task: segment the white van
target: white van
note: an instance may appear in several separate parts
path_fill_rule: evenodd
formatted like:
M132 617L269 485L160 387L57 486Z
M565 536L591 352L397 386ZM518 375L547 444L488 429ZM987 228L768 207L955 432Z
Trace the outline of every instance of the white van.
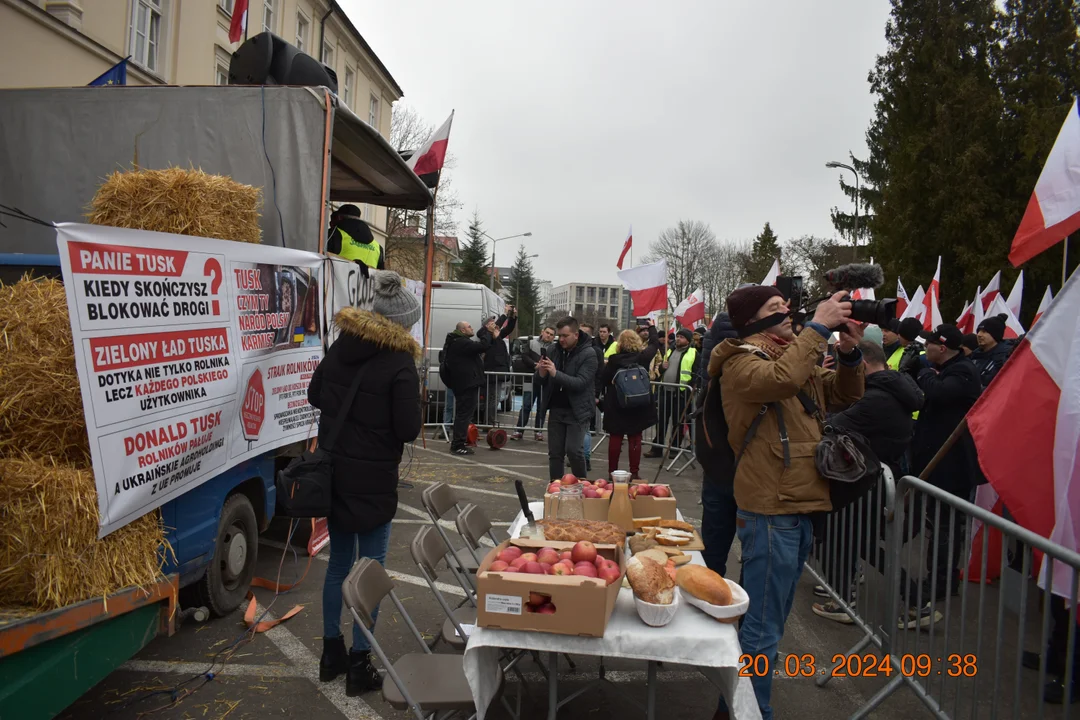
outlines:
M479 329L486 318L503 315L506 301L485 285L472 283L436 281L432 283L430 344L426 351L429 372L428 377L429 407L437 406L441 417L442 396L445 389L439 376L438 356L448 334L454 330L458 322L465 321L470 323L475 330Z

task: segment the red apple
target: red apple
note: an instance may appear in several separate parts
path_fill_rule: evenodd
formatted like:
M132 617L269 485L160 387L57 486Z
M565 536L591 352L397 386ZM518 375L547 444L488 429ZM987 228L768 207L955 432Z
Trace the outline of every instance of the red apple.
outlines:
M584 487L583 492L583 496L586 498L590 498L595 499L600 498L600 494L598 490L592 486L590 485Z
M597 569L590 563L580 563L574 566L574 575L577 576L593 577L594 578L598 577Z
M560 482L563 485L571 485L576 484L579 482L576 476L571 473L567 473L569 474L564 475Z
M500 560L496 560L489 566L488 570L492 572L499 572L504 570L510 566L507 562Z
M550 601L550 596L535 592L530 592L528 603L531 605L538 606L542 605Z
M640 483L635 487L637 495L642 496L642 495L647 496L651 494L651 489L649 485L644 483Z
M534 561L530 561L525 564L524 568L524 572L531 574L545 574L544 570L540 563Z
M671 492L669 487L664 485L657 485L652 487L651 492L652 497L664 498L671 497Z
M521 568L519 567L511 566L506 568L501 572L505 573L521 573Z
M608 483L607 479L599 479L594 483L597 488L603 489L607 487Z
M561 561L552 566L552 575L561 576L573 575L573 566L565 562Z
M603 557L598 554L593 563L596 568L599 569L608 561Z
M598 571L598 578L605 580L606 584L609 585L619 580L621 576L621 572L617 565L611 564L607 564Z
M586 562L590 563L594 562L597 556L597 551L593 543L586 541L578 541L571 550L571 559L576 564L580 562Z
M497 559L507 563L511 563L523 554L521 548L514 546L509 546L498 554Z
M567 550L560 553L560 560L572 560L572 555L571 551Z
M527 603L526 602L525 609L527 613L536 613L537 611L538 606L534 606L533 604Z
M556 606L549 602L541 606L537 609L537 613L542 614L555 614L556 610Z
M558 551L552 548L542 548L537 555L537 561L543 563L554 564L559 561L560 557Z
M558 493L561 489L562 485L557 481L551 483L547 488L547 494L553 494Z
M510 563L510 568L520 569L529 561L522 557L518 557Z
M528 552L523 554L519 557L527 562L538 562L538 557L536 553Z
M605 499L609 499L612 495L613 490L610 488L606 488L601 491L601 498Z
M631 499L635 499L638 495L636 486L630 486L628 490L628 494Z
M550 563L543 562L545 563L539 563L544 573L548 575L553 574L552 571L553 565Z
M581 484L588 486L592 486L593 485L592 481L586 480L588 479L582 479L584 480L580 480Z

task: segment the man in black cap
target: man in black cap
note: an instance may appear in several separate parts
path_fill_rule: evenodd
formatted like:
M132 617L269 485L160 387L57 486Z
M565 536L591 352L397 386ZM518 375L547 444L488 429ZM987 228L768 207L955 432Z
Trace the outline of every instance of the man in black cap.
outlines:
M971 355L971 359L979 373L981 382L984 389L992 381L1011 353L1011 347L1003 342L1006 326L1007 315L1001 314L985 318L977 327L978 351Z
M657 442L676 448L680 447L682 438L682 424L689 415L687 405L691 392L676 385L694 386L697 379L695 372L697 356L697 350L692 346L693 334L688 328L682 328L676 333L673 348L669 346L662 364L661 385L658 393L659 399L659 416ZM654 458L663 456L663 450L658 446L654 446L644 457Z
M363 267L381 270L385 269L385 256L382 248L376 241L367 223L362 219L360 210L355 204L345 204L331 214L331 228L326 247L327 252L355 262Z
M962 353L963 333L953 324L942 324L932 331L923 332L921 336L926 342L926 357L932 366L918 371L917 380L926 400L916 423L912 445L912 474L920 475L960 423L983 391L975 365ZM933 542L928 545L926 566L935 577L936 597L930 597L930 578L922 582L921 599L926 603L922 608L916 607L920 595L918 582L909 582L908 614L900 619L900 630L930 626L932 614L935 622L941 621L941 613L933 609L932 602L946 598L949 592L959 587L958 566L964 543L964 522L958 517L954 523L947 507L942 507L935 519L935 501L927 499L926 525L933 536ZM969 434L965 433L924 479L931 484L965 500L970 500L977 475L975 448ZM917 529L921 510L917 505L912 508ZM953 550L950 556L950 535Z
M963 342L962 351L964 355L970 358L974 352L978 351L979 348L978 343L978 336L974 333L969 333L963 335Z
M918 318L910 317L897 322L894 332L895 344L890 352L889 338L883 335L886 350L888 368L911 373L914 377L923 368L928 367L925 357L925 352L917 340L923 328L922 322Z

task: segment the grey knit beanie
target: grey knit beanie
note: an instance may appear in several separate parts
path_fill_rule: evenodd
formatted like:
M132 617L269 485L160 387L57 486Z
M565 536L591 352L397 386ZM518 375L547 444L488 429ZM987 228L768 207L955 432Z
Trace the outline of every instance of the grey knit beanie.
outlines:
M400 275L392 271L371 271L370 275L374 286L374 297L372 311L408 329L420 320L422 312L420 301L413 293L405 289L402 284Z

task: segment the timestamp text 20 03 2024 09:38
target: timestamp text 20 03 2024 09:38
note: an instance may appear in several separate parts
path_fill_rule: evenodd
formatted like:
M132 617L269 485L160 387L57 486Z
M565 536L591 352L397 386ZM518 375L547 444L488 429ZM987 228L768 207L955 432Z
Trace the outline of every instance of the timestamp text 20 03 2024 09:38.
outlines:
M834 654L829 664L820 663L813 654L789 654L785 656L781 667L774 667L765 655L741 654L739 673L742 677L780 676L781 672L789 677L814 677L819 676L865 678L870 677L890 677L897 672L908 677L924 677L945 675L949 677L975 677L978 669L977 657L973 654L951 654L944 657L935 657L928 654L902 654L896 664L891 656L880 656L870 653L862 654Z

